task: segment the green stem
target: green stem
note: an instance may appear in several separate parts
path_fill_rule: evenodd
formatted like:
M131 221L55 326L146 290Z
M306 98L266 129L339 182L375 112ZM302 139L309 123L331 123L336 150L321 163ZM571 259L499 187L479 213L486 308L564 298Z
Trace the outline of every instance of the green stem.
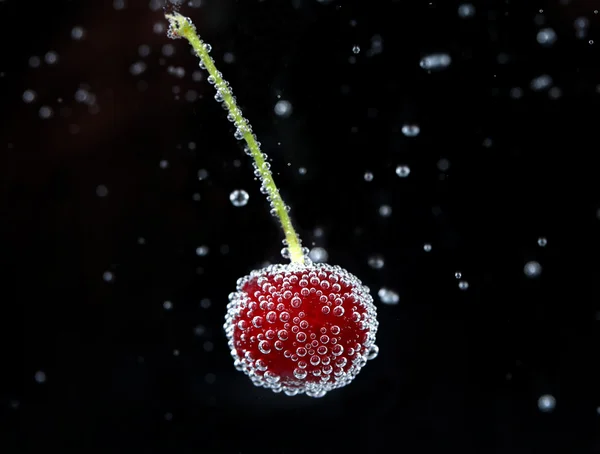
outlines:
M288 209L283 200L275 183L265 154L261 152L259 144L248 121L243 116L229 86L215 66L214 61L209 54L209 47L199 37L191 20L176 12L171 14L164 14L170 23L169 38L186 38L201 61L201 66L206 69L209 74L209 82L215 85L217 92L216 99L225 103L229 113L228 118L233 122L237 129L235 135L239 140L244 139L247 145L247 152L253 157L257 174L261 181L263 192L267 193L272 210L279 220L285 235L291 261L295 263L304 263L304 256L302 251L301 242L293 226L288 213Z

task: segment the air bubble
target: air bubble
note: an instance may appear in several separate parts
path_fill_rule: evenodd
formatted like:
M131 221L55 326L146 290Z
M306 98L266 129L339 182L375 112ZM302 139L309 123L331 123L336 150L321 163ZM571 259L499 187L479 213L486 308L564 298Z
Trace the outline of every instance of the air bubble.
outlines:
M277 116L286 118L290 116L292 113L292 109L293 111L292 105L289 101L285 100L278 100L274 107L274 112Z
M450 66L452 60L449 54L445 53L434 54L428 55L422 58L419 63L421 67L426 70L442 70Z
M378 291L378 295L382 303L389 305L395 305L399 303L399 295L394 291L388 288L384 287L383 287Z
M233 206L237 207L241 207L247 205L249 198L249 194L244 190L236 189L230 193L229 199Z
M407 137L415 137L419 135L420 133L420 128L418 125L414 124L406 124L402 126L401 130L403 134Z
M549 412L553 411L556 405L556 401L555 397L549 394L545 394L545 395L540 396L538 400L538 408L543 412Z
M541 274L542 268L540 264L538 262L534 261L530 261L525 264L524 268L524 272L527 277L533 278L537 277Z
M468 18L474 16L475 12L475 8L473 4L468 3L466 4L461 4L458 8L458 13L459 17L464 18Z
M402 178L407 177L410 173L410 169L408 166L404 165L400 165L396 167L396 173L398 176Z

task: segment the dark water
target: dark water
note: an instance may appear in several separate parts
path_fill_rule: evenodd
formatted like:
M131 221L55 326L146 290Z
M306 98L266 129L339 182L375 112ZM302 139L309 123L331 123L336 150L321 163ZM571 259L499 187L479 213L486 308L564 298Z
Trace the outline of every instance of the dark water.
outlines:
M179 9L192 18L272 162L272 169L303 243L354 274L370 287L379 311L378 357L368 364L353 383L322 398L290 397L254 387L233 365L222 328L227 298L238 278L267 263L281 263L282 234L253 175L252 167L187 42L167 39L162 3L144 0L38 3L0 0L2 58L0 62L0 196L1 320L0 452L9 454L50 451L82 453L323 453L327 452L600 453L600 343L598 126L600 70L600 6L591 1L518 2L328 1L193 1ZM246 206L234 207L229 194L242 188L250 195ZM398 295L397 304L384 304L379 294L382 287Z

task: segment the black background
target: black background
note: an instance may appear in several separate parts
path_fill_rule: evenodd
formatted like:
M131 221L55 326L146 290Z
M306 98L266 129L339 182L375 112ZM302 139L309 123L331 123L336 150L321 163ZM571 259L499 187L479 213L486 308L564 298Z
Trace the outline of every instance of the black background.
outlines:
M128 0L120 11L110 1L0 2L0 151L0 233L1 287L0 453L49 451L87 453L294 453L347 452L600 453L599 287L598 155L600 59L600 16L593 1L550 2L476 1L473 17L460 18L456 1L210 1L180 9L194 21L272 161L275 177L305 245L325 247L329 262L345 267L371 288L379 311L378 355L352 384L321 399L278 395L256 387L233 367L222 328L225 306L236 279L269 262L279 262L282 235L253 176L250 158L244 155L208 82L192 80L199 64L184 40L170 41L154 24L166 25L161 8L146 0ZM441 71L425 71L418 63L425 55L448 52L453 62ZM398 305L383 305L377 295L381 287L393 288L401 297ZM535 35L549 26L559 37L552 46L540 46ZM233 207L228 194L242 188L251 195L245 207ZM278 94L294 106L286 119L273 113ZM536 401L545 393L557 398L554 411L541 412ZM80 87L96 95L95 108L74 100ZM532 280L522 270L531 259L541 263L542 275ZM554 89L533 90L531 80L549 74ZM587 34L578 38L574 23L579 16L589 19ZM367 260L376 253L386 257L383 269L371 269ZM401 134L404 124L420 125L417 138ZM41 119L38 111L44 104L54 110L53 118ZM141 60L147 65L143 74L132 74L130 67ZM407 179L395 175L397 165L411 166ZM369 52L378 34L384 47L380 53ZM70 37L75 25L86 30L82 40ZM31 104L21 98L28 88L38 94ZM43 62L48 51L58 53L55 65ZM389 218L378 214L382 203L393 208ZM201 98L187 102L187 90L195 90ZM139 45L149 45L150 56L140 57ZM109 189L105 198L95 194L99 184ZM209 246L208 256L195 255L200 245ZM470 288L458 289L457 271ZM44 384L35 381L37 370L47 374ZM33 55L43 60L36 69L28 62ZM162 55L164 45L173 45L174 55ZM183 68L183 78L168 68ZM199 182L200 168L210 176ZM511 96L517 86L523 97ZM441 158L450 166L440 171ZM225 63L227 51L236 59Z

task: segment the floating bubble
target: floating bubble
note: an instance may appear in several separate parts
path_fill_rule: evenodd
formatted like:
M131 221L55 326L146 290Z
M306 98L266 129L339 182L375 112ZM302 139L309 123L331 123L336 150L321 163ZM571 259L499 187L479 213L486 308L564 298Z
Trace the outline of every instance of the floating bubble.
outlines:
M47 379L46 373L45 372L40 370L35 373L34 378L37 383L45 383Z
M530 261L525 264L524 268L524 272L527 277L533 278L537 277L541 274L542 268L540 264L538 262L534 261Z
M241 207L247 205L249 198L249 197L248 193L244 190L233 190L230 195L229 198L232 204L236 207Z
M382 303L389 305L395 305L399 303L399 296L394 290L384 287L383 287L378 291L378 295Z
M553 45L556 42L557 38L556 32L551 28L545 28L540 30L537 34L536 39L538 43L544 46L549 47Z
M555 397L549 394L545 394L545 395L540 396L538 400L538 408L543 412L549 412L553 411L556 405L556 401Z
M196 250L196 255L201 256L207 256L209 252L209 250L208 246L202 245L204 246L197 247Z
M467 3L459 5L458 9L458 13L459 17L464 18L466 18L473 17L475 13L475 9L474 5L469 3Z
M418 136L420 132L420 128L418 125L414 124L406 124L404 125L403 125L401 130L403 134L407 137L414 137Z
M285 100L278 100L274 107L274 111L277 116L284 117L289 117L292 113L293 110L292 105L289 101Z
M310 250L309 254L309 258L315 263L320 263L327 262L328 258L328 253L324 248L320 247L315 247Z
M387 205L381 205L379 209L379 214L383 217L388 217L392 214L392 210L391 206Z
M404 178L406 177L410 174L410 170L411 171L409 167L405 165L400 165L396 167L396 173L399 177Z
M420 65L423 69L432 71L433 70L442 70L447 68L451 63L451 58L449 54L445 53L438 53L434 54L431 54L424 57L420 60Z
M106 186L104 185L98 185L96 189L96 195L99 197L106 197L108 194L108 190Z
M31 103L32 102L36 99L37 95L35 91L28 89L29 90L25 90L22 96L23 101L27 103Z
M547 244L547 239L545 237L542 237L538 238L537 242L540 247L545 247Z
M370 256L368 259L368 264L371 268L376 269L380 269L384 267L385 263L384 258L381 254L377 254Z

